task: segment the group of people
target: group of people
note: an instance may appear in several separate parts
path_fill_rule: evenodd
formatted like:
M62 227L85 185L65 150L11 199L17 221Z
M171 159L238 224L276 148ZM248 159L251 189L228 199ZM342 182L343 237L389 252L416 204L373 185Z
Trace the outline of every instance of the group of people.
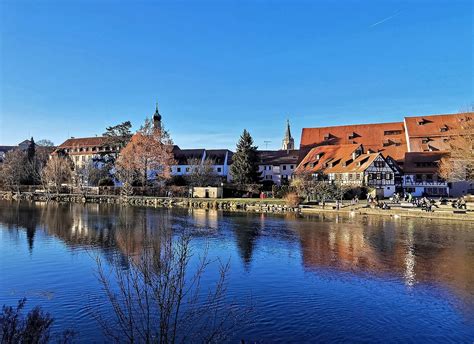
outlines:
M452 207L458 209L467 209L466 201L464 197L465 196L463 196L452 202Z

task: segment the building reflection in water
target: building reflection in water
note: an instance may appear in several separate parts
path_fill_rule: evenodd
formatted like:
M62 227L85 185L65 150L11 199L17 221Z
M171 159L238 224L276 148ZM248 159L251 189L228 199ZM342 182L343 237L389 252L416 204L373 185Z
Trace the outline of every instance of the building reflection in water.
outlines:
M368 273L375 276L379 275L390 276L402 280L409 288L419 283L430 283L437 282L454 290L463 297L474 301L474 226L469 223L440 222L422 219L393 219L386 217L370 217L351 219L338 216L319 215L310 217L299 222L293 222L291 228L298 234L301 244L302 261L305 268L312 272L321 269L336 269L353 273Z
M303 268L317 273L319 269L335 269L356 274L384 275L400 280L410 288L419 283L439 283L452 289L469 299L474 301L474 225L469 223L442 222L419 219L392 219L388 217L347 217L322 214L297 218L291 214L284 216L272 216L261 214L233 213L230 217L219 211L197 209L168 211L149 208L123 207L110 205L38 203L34 205L19 202L0 208L0 221L14 236L18 228L25 229L29 251L34 252L35 232L39 229L62 240L71 250L94 248L100 250L106 259L118 263L125 261L116 255L139 257L147 247L158 247L164 235L170 235L170 228L176 230L191 226L195 236L211 236L222 235L224 240L233 240L246 270L250 269L255 250L260 250L259 242L264 243L267 249L277 244L291 243L291 251L301 254Z

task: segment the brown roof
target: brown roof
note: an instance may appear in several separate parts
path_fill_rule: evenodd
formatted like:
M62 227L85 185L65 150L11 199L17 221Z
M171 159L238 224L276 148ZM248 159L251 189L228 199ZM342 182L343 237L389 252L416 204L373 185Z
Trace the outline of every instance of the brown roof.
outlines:
M299 157L299 150L264 150L266 151L260 150L262 151L257 151L257 154L259 161L258 163L262 165L271 165L292 164L297 164Z
M173 148L172 152L176 161L177 165L187 165L191 163L192 161L190 160L202 160L203 155L205 150L203 149L180 149L176 144Z
M314 128L303 128L301 140L300 149L322 145L362 144L365 150L371 150L374 152L381 152L386 156L390 156L396 160L402 160L407 149L405 131L403 122L395 122L391 123L367 124L337 126Z
M56 148L62 149L67 148L86 147L97 146L101 146L105 144L107 140L107 137L99 136L101 137L96 137L76 138L72 138L68 139Z
M427 116L405 117L405 123L409 137L410 151L414 152L433 151L442 151L449 150L449 138L459 134L459 130L462 124L466 119L474 116L474 113L470 112L470 113L434 115Z
M441 159L448 154L445 152L408 152L405 154L404 173L436 173L438 170L438 166Z
M208 159L212 160L215 165L222 165L225 163L226 153L228 157L228 162L226 162L230 165L233 154L234 153L229 150L225 149L217 149L207 150L206 148L206 159Z

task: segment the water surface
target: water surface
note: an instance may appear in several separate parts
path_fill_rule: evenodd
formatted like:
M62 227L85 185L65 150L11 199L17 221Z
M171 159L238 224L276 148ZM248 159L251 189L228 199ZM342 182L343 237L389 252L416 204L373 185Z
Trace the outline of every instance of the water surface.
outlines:
M136 208L100 205L10 203L0 202L0 304L14 305L21 297L27 297L29 306L40 304L56 318L56 328L75 328L80 342L104 341L102 333L91 313L91 309L110 315L110 308L105 301L95 273L97 254L108 265L123 263L125 256L141 254L146 238L162 228L191 228L193 235L192 246L198 252L209 244L209 256L231 261L228 299L246 306L250 296L253 307L252 318L237 329L233 342L243 339L264 342L435 342L472 343L474 339L474 224L422 219L394 219L387 217L350 217L330 215L311 216L248 214L200 210ZM211 285L217 277L212 267L203 282ZM133 224L131 231L124 232L122 218Z

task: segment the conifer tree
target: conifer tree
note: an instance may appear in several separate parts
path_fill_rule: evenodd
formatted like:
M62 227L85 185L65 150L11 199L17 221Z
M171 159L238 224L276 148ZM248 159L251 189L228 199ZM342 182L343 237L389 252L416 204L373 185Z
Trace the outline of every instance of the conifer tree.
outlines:
M29 161L32 161L34 159L36 151L36 145L32 136L31 139L27 149L27 156Z
M259 179L258 164L257 151L257 147L253 145L253 140L249 132L245 128L237 144L236 151L232 158L233 162L231 166L231 174L234 182L238 184L249 184L258 183Z

